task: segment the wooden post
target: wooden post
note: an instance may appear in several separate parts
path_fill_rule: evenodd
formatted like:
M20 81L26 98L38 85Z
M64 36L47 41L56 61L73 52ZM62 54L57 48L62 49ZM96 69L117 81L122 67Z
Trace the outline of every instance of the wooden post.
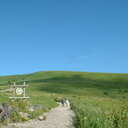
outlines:
M24 81L22 86L20 85L16 85L15 81L14 83L13 88L13 96L9 98L14 99L29 99L31 97L26 97L26 91L25 86L26 88L26 83ZM20 92L18 92L19 89L20 91ZM22 93L19 93L21 92L22 91ZM19 95L21 96L16 96ZM23 90L21 90L21 89L22 89Z
M24 98L25 96L25 81L24 84L24 88L23 86L24 92Z
M13 97L15 97L15 89L16 83L14 81L13 92Z

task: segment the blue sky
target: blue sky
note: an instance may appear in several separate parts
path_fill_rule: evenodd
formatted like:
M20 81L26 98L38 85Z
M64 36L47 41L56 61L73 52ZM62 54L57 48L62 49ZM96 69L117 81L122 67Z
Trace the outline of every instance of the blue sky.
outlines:
M30 73L38 71L53 70L78 71L99 72L127 73L128 73L128 0L0 0L0 60L0 75L23 74Z

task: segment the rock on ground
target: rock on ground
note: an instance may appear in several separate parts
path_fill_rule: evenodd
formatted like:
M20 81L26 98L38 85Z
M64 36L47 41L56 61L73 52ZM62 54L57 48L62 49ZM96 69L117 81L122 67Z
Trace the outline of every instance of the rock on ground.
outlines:
M7 104L8 103L3 103L1 107L0 105L0 120L2 121L6 120L5 119L9 122L12 112L12 107Z
M72 117L74 117L74 114L72 110L67 107L63 106L59 105L61 106L55 107L57 108L52 109L47 113L45 113L46 119L41 121L38 118L33 120L28 121L24 123L9 124L6 128L74 128L73 123Z

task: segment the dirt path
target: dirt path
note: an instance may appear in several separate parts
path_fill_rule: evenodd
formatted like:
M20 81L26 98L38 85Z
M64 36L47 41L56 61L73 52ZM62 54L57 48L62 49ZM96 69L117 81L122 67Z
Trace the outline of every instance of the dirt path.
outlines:
M24 123L8 124L10 125L6 128L74 128L73 126L73 122L72 117L74 117L74 114L72 110L66 107L59 105L61 106L55 107L57 108L52 109L47 113L45 113L46 117L46 120L39 121L38 119L31 120Z

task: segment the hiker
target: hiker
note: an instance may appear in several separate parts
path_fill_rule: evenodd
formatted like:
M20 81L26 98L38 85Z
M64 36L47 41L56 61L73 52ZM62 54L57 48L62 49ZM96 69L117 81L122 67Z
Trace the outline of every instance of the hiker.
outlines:
M64 100L62 98L61 101L62 106L64 106Z
M67 100L66 98L65 103L67 107L70 107L70 104L68 98Z

